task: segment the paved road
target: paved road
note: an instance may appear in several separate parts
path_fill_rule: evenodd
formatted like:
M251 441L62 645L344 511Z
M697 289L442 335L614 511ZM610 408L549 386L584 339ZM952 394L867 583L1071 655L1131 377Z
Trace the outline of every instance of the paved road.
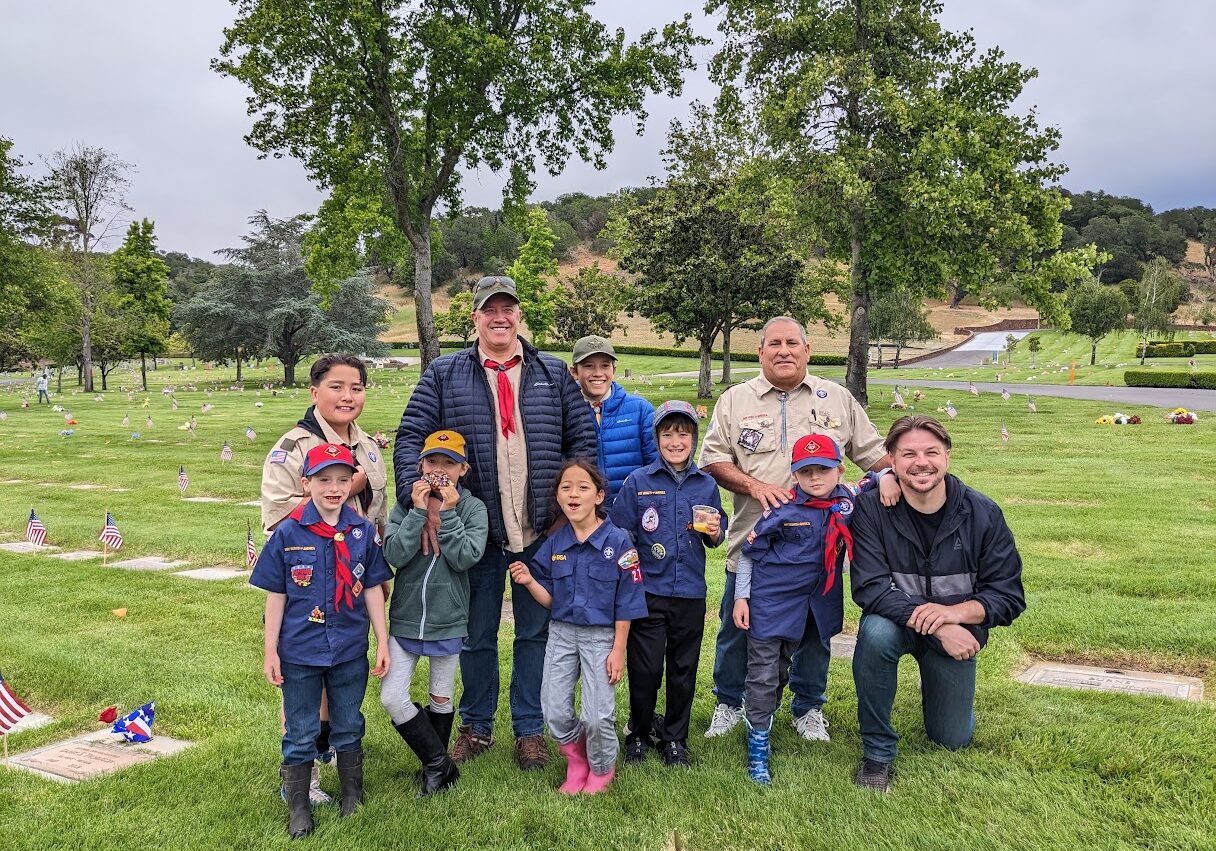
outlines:
M1163 388L1114 387L1075 385L1036 385L1032 383L1006 384L977 382L976 386L982 392L998 393L1006 387L1012 395L1039 397L1049 396L1119 403L1128 405L1153 406L1168 409L1179 407L1200 411L1216 411L1216 390L1182 390ZM965 395L970 387L966 381L908 380L871 377L867 380L872 384L959 390Z
M985 332L973 334L968 340L954 350L916 362L909 368L931 368L953 366L973 366L987 363L995 352L1003 352L1006 347L1006 337L1011 334L1019 339L1029 335L1032 331L1006 331L1004 332Z

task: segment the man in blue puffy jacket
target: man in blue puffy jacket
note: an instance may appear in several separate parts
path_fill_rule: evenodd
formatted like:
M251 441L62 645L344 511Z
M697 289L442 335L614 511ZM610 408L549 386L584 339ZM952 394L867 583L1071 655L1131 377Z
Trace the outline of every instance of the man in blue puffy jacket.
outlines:
M596 458L596 430L590 410L562 360L543 354L519 337L520 305L514 282L506 276L486 276L475 286L472 318L478 335L474 346L436 359L425 371L404 412L393 454L397 498L408 497L419 474L419 454L426 435L445 428L464 434L469 471L461 483L488 507L489 537L484 557L470 571L470 619L460 661L464 691L459 704L460 726L451 757L461 763L490 748L499 692L498 633L507 567L512 561L530 561L556 518L551 512L558 471L566 458ZM510 697L516 761L524 771L544 768L550 756L544 738L540 695L549 613L526 592L513 593L514 636Z
M654 437L654 408L649 401L638 395L629 393L615 381L616 355L611 342L603 337L593 335L580 338L573 346L571 374L577 381L595 419L599 447L598 464L610 484L605 504L611 504L627 476L636 469L654 462L659 457Z

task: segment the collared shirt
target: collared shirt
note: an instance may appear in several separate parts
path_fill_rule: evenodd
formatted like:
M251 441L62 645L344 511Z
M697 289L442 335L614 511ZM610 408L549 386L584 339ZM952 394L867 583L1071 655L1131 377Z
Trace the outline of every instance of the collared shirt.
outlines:
M709 505L723 512L717 483L692 463L678 476L673 473L664 460L660 459L633 472L626 480L617 496L610 513L613 523L632 535L637 545L647 593L671 597L699 599L707 596L705 577L705 545L718 546L725 538L727 527L725 515L718 543L709 543L707 536L690 529L693 505Z
M582 626L613 626L615 622L646 617L647 611L638 556L628 534L606 519L582 542L578 541L568 522L541 545L533 559L534 577L552 596L551 620Z
M324 440L301 426L294 427L279 440L268 454L263 465L261 489L261 508L263 529L268 538L271 533L270 527L280 522L305 498L301 481L306 453L312 448L326 442L346 445L345 440L314 409L314 417L325 435ZM366 474L372 490L372 499L365 516L380 528L384 527L388 519L387 496L387 473L383 453L372 438L352 421L350 428L352 442L350 446L357 462ZM352 493L346 505L363 514L357 494Z
M794 483L791 469L792 447L799 437L816 432L829 435L839 444L847 457L865 471L885 455L882 438L862 407L844 387L832 381L808 375L791 392L780 391L762 375L726 389L715 407L701 450L699 465L703 468L715 463L728 462L756 480L787 489ZM762 504L745 494L733 494L733 510L728 537L727 569L734 571L744 541L762 515Z
M509 551L520 553L538 537L530 521L528 505L528 460L526 438L523 429L523 419L520 407L520 390L524 351L521 343L517 339L515 352L500 363L518 355L521 361L505 372L513 391L515 428L508 437L503 438L501 417L498 407L498 369L485 368L486 375L494 401L494 421L499 495ZM486 356L479 348L478 356L484 368Z
M394 578L384 558L375 527L347 505L343 506L336 529L351 527L344 535L350 554L350 568L356 579L355 606L335 609L336 569L335 543L305 528L322 518L310 499L299 522L288 517L275 530L259 556L249 583L272 593L286 594L287 598L278 641L278 650L281 660L295 664L329 667L367 654L370 621L362 594L364 588L377 586Z

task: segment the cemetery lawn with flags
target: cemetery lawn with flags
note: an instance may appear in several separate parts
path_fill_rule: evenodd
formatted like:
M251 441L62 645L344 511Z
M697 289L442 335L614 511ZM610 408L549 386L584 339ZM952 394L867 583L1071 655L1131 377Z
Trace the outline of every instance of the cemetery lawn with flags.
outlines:
M659 849L674 847L673 830L688 849L918 848L1211 848L1216 793L1216 580L1210 551L1216 511L1216 418L1204 416L1193 425L1169 425L1161 408L1120 406L1142 425L1097 426L1111 404L1039 397L1031 414L1020 385L1011 397L929 389L915 402L911 378L904 392L914 411L934 414L954 402L952 471L1002 505L1022 553L1029 610L980 654L975 745L954 754L929 745L920 721L914 665L905 661L893 720L903 737L891 796L855 789L851 780L860 755L854 686L848 661L834 659L828 684L831 744L803 742L789 724L788 702L775 721L772 788L759 789L746 778L743 729L713 741L701 737L712 713L711 670L724 551L710 553L710 602L693 716L691 771L671 771L653 756L641 766L620 766L610 792L592 799L559 796L560 760L540 773L520 773L514 764L504 681L494 748L463 768L458 787L424 802L414 800L416 761L392 729L371 684L366 700L366 804L342 822L334 805L317 809L317 844L363 848ZM163 571L140 572L0 550L0 673L26 706L54 717L54 724L9 738L13 754L102 728L97 713L117 703L119 717L155 700L155 733L197 743L177 755L75 785L59 785L27 773L0 769L0 832L5 849L287 847L286 810L278 795L279 697L261 676L261 594L242 579L201 583ZM106 392L102 403L82 394L51 397L77 419L73 436L60 438L65 419L46 405L20 409L20 393L34 397L32 384L0 387L0 541L23 540L32 507L47 530L46 543L68 550L95 549L107 509L122 532L125 547L109 560L155 554L201 566L244 566L248 523L260 548L257 499L262 459L307 407L307 389L255 390L281 372L251 368L244 392L231 391L232 371L162 369L149 373L152 393ZM1024 685L1013 676L1038 659L1199 676L1208 696L1202 703ZM361 426L392 435L418 370L374 371ZM695 399L695 379L637 381L662 371L631 355L628 388L652 400ZM891 410L892 387L871 386L871 415L882 432L903 411ZM627 719L625 686L618 691L618 727ZM324 767L321 785L336 795L336 775ZM505 624L500 648L509 661L511 628ZM849 603L846 630L856 629L857 610ZM224 440L233 448L232 462L220 462ZM176 413L161 387L175 385ZM177 481L182 467L190 479L184 497ZM133 384L132 376L115 374L110 385ZM194 414L194 430L178 430Z

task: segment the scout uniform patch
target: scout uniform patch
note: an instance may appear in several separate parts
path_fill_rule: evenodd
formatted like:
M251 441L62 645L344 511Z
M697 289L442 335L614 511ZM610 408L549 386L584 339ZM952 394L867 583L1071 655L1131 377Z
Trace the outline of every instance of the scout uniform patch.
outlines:
M308 587L311 583L314 568L310 566L295 565L291 567L291 577L297 586L302 587Z
M654 506L650 506L643 513L641 524L643 529L647 532L652 532L656 531L659 525L659 515L657 510Z
M738 444L750 452L755 452L759 446L763 438L763 433L758 430L750 428L743 428L740 432L738 440Z
M665 558L666 554L666 548L660 543L656 543L652 545L651 550L652 556L657 560L661 560Z
M310 622L322 624L325 623L325 612L316 606L315 605L308 619Z

